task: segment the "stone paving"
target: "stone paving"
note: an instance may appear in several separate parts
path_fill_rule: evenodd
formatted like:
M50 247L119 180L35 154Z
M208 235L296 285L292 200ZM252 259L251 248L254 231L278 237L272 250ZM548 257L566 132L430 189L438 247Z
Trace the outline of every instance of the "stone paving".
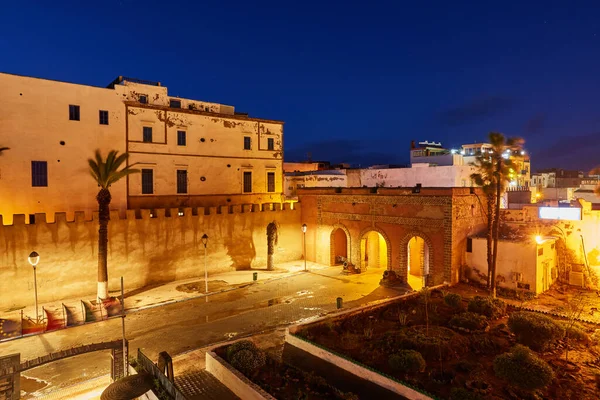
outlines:
M129 313L206 296L204 292L205 284L203 279L192 278L131 290L125 292L125 311ZM279 264L273 271L258 269L229 272L211 275L209 279L209 295L220 293L266 282L270 280L290 277L303 272L305 263L301 260ZM95 306L95 300L81 302L81 299L66 299L58 302L39 304L39 309L48 310L46 316L58 315L58 318L47 318L58 321L55 327L46 327L50 330L62 328L64 324L62 308L63 303L69 310L75 310L71 315L69 311L69 320L73 321L72 326L80 325L84 323L107 319L107 311L102 312L100 308ZM29 307L18 311L10 310L0 310L0 341L21 336L21 311L24 316L35 315L34 307ZM324 265L308 262L307 265L310 271L321 271L330 268ZM121 311L120 303L109 306L109 315L119 315ZM36 330L29 330L23 333L41 333L45 330L41 328ZM85 307L86 317L76 316ZM111 296L120 297L120 292L110 291ZM257 273L257 281L253 280L253 273ZM94 295L90 294L87 298L92 300ZM197 288L202 290L193 290Z
M128 314L126 320L126 334L129 341L131 354L141 347L145 354L155 362L160 351L166 351L177 361L179 355L186 354L191 350L205 347L229 340L265 332L303 320L314 318L336 309L336 297L344 298L344 308L353 307L400 294L397 290L378 286L383 271L374 270L358 275L343 276L340 268L325 268L307 273L288 274L285 279L272 279L236 290L146 309ZM121 338L121 319L114 319L0 343L0 353L7 354L19 352L24 360L73 346L101 341L114 340ZM42 392L46 393L68 385L75 379L85 375L88 379L108 373L110 366L110 355L104 351L59 361L27 372L28 377L46 382ZM204 366L202 355L188 358L188 364L184 369L179 361L174 364L176 377L183 375L188 371L201 371ZM191 376L186 376L188 382L192 380Z

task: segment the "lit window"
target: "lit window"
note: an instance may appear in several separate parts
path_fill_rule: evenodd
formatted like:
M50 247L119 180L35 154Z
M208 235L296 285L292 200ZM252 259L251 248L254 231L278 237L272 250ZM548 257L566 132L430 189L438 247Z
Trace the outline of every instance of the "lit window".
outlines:
M152 142L152 127L143 127L143 142Z
M153 194L153 170L151 169L142 169L141 173L142 183L142 194Z
M80 106L76 105L69 105L69 120L79 121L80 119Z
M31 163L32 183L32 187L48 187L47 162L45 161L32 161Z

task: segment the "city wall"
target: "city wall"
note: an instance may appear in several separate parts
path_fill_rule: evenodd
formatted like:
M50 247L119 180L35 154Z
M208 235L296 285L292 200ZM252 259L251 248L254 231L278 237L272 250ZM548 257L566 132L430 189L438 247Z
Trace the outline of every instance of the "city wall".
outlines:
M209 274L252 268L265 268L267 256L266 225L275 221L278 225L278 241L274 256L275 264L302 258L301 210L299 204L268 203L264 204L226 206L203 208L184 208L181 217L179 209L160 209L151 214L150 210L128 210L124 219L119 217L119 212L111 211L108 254L109 290L119 290L119 278L123 275L126 291L157 283L204 276L204 247L201 241L202 234L208 234L207 261ZM98 229L97 212L88 220L83 212L76 212L74 221L67 221L66 213L56 213L53 224L46 222L46 214L36 214L35 224L25 224L25 215L15 215L12 225L4 225L0 215L0 311L32 305L34 295L33 272L27 258L32 250L41 254L37 272L38 295L40 303L93 295L97 285L97 249Z

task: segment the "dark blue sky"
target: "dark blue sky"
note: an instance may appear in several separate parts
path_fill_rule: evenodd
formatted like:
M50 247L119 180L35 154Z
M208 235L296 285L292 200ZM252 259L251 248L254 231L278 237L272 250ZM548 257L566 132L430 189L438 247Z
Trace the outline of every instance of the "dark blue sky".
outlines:
M162 81L172 95L231 104L255 117L285 120L285 156L287 160L302 159L310 151L313 158L362 164L407 162L410 140L437 140L449 147L484 140L490 129L524 137L532 158L532 168L558 167L588 169L600 162L600 116L598 106L600 63L600 3L594 2L501 2L418 1L233 1L222 2L144 1L62 2L3 2L0 29L0 71L103 86L119 75Z

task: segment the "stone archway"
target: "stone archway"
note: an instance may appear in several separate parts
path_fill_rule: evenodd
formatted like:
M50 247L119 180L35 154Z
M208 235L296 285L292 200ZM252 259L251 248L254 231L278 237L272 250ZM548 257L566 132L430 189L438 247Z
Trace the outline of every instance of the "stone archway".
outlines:
M391 247L391 243L386 233L382 230L376 227L370 227L363 230L359 236L358 251L358 263L354 263L363 270L375 268L384 270L391 269L391 255L392 251Z
M427 284L425 280L429 273L429 257L430 253L429 246L421 236L414 236L408 241L407 248L407 281L413 290L419 290Z
M431 286L433 281L434 268L433 246L431 241L428 236L418 231L413 231L404 236L400 243L400 261L399 276L414 289L418 290L424 286Z
M352 255L351 248L351 238L349 230L345 226L340 224L336 224L333 228L330 235L330 266L341 265L340 257L343 257L351 262Z

